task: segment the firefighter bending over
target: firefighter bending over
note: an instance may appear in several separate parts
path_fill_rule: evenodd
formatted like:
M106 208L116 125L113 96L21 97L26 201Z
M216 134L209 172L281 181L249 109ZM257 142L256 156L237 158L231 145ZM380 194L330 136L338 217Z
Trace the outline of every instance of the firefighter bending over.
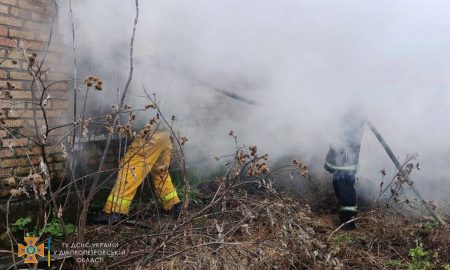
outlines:
M168 171L173 147L170 136L170 132L160 130L150 133L145 132L141 130L132 143L121 160L120 165L115 185L106 201L103 213L94 220L95 223L104 224L109 222L114 223L120 221L121 216L129 214L130 206L138 188L150 173L153 184L154 193L159 201L165 213L178 217L181 211L182 203L179 198Z
M329 172L333 174L333 185L336 196L340 205L339 213L340 219L339 224L348 223L343 226L344 229L356 229L355 221L347 222L353 219L357 212L357 203L355 186L356 176L356 172L358 168L360 150L364 127L364 121L359 112L353 111L343 117L342 126L342 130L338 139L339 142L335 145L331 145L325 161L325 169Z

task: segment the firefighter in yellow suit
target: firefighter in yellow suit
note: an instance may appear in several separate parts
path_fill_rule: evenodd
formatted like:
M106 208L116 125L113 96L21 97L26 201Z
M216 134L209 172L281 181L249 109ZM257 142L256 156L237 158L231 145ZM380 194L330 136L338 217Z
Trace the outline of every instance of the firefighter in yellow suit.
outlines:
M181 210L182 204L178 196L168 171L173 147L170 136L170 132L166 131L155 131L152 135L147 137L141 133L135 138L131 145L121 160L120 167L115 185L107 199L104 209L104 213L95 219L94 222L99 223L113 223L119 221L122 215L128 215L130 207L137 190L143 182L147 175L151 173L151 178L153 182L154 193L159 201L164 211L178 217Z

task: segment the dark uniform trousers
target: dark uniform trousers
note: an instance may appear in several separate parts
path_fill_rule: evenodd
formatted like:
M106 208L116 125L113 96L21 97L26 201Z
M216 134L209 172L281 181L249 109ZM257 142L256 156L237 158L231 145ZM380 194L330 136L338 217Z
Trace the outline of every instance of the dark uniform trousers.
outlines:
M356 191L355 188L356 177L354 173L350 172L338 172L333 174L333 185L335 193L339 203L341 212L352 212L352 214L356 213L357 211Z

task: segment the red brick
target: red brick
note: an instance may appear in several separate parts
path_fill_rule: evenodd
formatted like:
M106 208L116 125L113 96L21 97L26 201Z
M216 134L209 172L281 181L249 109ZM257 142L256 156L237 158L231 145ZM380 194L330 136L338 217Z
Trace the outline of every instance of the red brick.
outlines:
M10 12L11 15L22 19L31 19L32 17L32 12L33 11L20 8L11 7Z
M8 107L11 103L8 101L0 98L0 108Z
M34 118L34 114L32 109L29 109L22 112L20 113L23 113L22 117L25 118ZM36 111L36 118L42 118L43 114L39 107ZM46 111L47 117L49 117L48 113L52 111L53 110L48 110ZM34 121L30 126L34 127Z
M15 8L16 7L11 7L10 13L12 13L10 14L16 17L21 17L21 9Z
M4 130L0 130L0 138L3 138L7 136L9 134Z
M29 165L30 164L28 159L26 158L22 158L20 159L14 159L2 160L1 164L2 168L6 168L13 167Z
M50 28L49 24L45 23L41 23L33 21L25 21L24 23L24 27L30 29L38 31L45 33L47 33L49 28Z
M5 122L5 126L12 128L19 127L23 127L25 123L24 124L24 120L20 119L18 120L6 119Z
M22 20L13 17L2 15L0 15L0 24L12 26L17 27L22 27Z
M34 37L34 33L29 31L24 31L12 29L10 29L9 34L10 37L18 38L29 39L33 39Z
M32 40L41 41L48 41L48 35L38 33L31 31L24 31L12 29L10 29L9 32L9 36L15 38ZM22 51L22 55L23 57L23 53Z
M52 117L56 118L64 116L67 112L64 110L51 110L47 111L47 117Z
M6 78L7 74L7 72L6 71L2 69L1 71L0 69L0 78Z
M3 108L12 108L16 110L25 109L26 106L25 105L26 102L23 101L17 102L13 99L13 100L0 99L0 106Z
M58 155L52 158L56 161L65 161L66 160L62 155Z
M34 155L38 155L42 152L41 151L39 147L34 147L30 149L16 148L15 150L15 154L18 156Z
M50 154L59 153L61 152L61 148L58 144L58 146L52 145L54 146L48 146L45 148L46 154Z
M27 120L25 123L27 127L29 127L34 128L35 124L34 125L34 120Z
M10 110L7 110L7 118L10 119L18 119L22 118L22 114L23 112L22 110L18 110L13 106L15 105L12 105L7 107L15 109L11 112Z
M16 0L0 0L0 4L1 3L12 5L16 5Z
M15 89L23 89L23 82L11 82L10 81L11 85L15 86ZM0 83L0 87L5 88L7 87L7 82L9 81L5 80L1 80Z
M27 9L29 9L44 12L47 10L46 6L42 5L44 4L40 4L36 1L24 0L19 0L19 7Z
M25 110L21 111L23 110L17 112L18 115L20 115L20 118L32 118L33 116L33 112L30 108L30 110Z
M7 36L8 34L8 28L4 27L5 26L0 26L0 36Z
M26 128L21 130L21 134L23 134L25 136L29 137L33 137L35 136L35 132L36 132L34 128L32 128L34 129Z
M24 40L23 43L23 47L27 50L42 50L46 47L45 46L43 42L35 41L28 41Z
M9 13L9 7L4 5L0 5L0 13L7 14Z
M14 99L31 99L31 91L11 91L11 95L12 94Z
M6 68L21 69L21 65L18 63L14 64L11 59L10 61L8 58L8 60L4 60L2 63L1 67Z
M9 77L12 79L23 80L33 80L33 76L26 72L22 72L10 71Z
M26 103L24 102L16 102L12 104L11 103L10 107L17 110L20 109L25 109L26 105Z
M0 37L0 46L15 47L17 46L17 41L9 38L4 37Z
M41 116L40 118L40 116L42 112L38 112L41 110L39 108L37 111L36 123L37 121L37 125L40 129L45 123L45 122ZM35 128L35 124L34 119L23 119L24 123L24 127L26 124L28 128L29 127L33 129Z
M12 157L13 155L13 154L9 149L7 150L1 150L0 153L0 159L3 158Z
M29 165L26 167L18 167L14 168L13 173L14 175L19 176L25 176L29 174L30 173L30 169Z
M3 147L10 147L8 146L16 147L20 146L24 147L28 145L28 139L26 138L22 138L18 139L3 139L2 142Z
M38 157L31 157L31 161L33 165L38 165L40 162L40 158Z
M63 60L64 54L62 53L57 52L50 50L47 52L46 62L50 62L55 61L59 63L62 58ZM24 58L22 50L14 50L11 54L10 58L22 59ZM46 39L44 39L45 43L47 42L48 38L48 34L49 33L45 34ZM41 54L40 56L38 52L38 59L41 60ZM38 35L36 32L35 35ZM43 53L41 53L42 55L43 57Z
M49 21L49 18L51 18L51 14L48 13L50 12L38 12L32 11L31 15L31 19L37 21Z
M18 49L13 49L15 50L11 51L8 58L13 59L20 60L24 60L25 58L23 51L24 50Z

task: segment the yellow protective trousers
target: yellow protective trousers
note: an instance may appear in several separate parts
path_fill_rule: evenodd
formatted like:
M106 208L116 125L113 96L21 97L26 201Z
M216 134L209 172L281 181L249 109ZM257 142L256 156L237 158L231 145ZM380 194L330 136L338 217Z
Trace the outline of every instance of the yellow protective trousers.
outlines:
M137 136L121 160L116 182L107 200L104 210L107 213L115 212L117 213L128 214L131 203L135 195L137 190L150 172L153 183L154 193L164 209L169 210L176 204L181 202L174 187L170 176L168 172L171 156L171 152L173 147L170 138L170 133L165 131L157 131L148 139Z

